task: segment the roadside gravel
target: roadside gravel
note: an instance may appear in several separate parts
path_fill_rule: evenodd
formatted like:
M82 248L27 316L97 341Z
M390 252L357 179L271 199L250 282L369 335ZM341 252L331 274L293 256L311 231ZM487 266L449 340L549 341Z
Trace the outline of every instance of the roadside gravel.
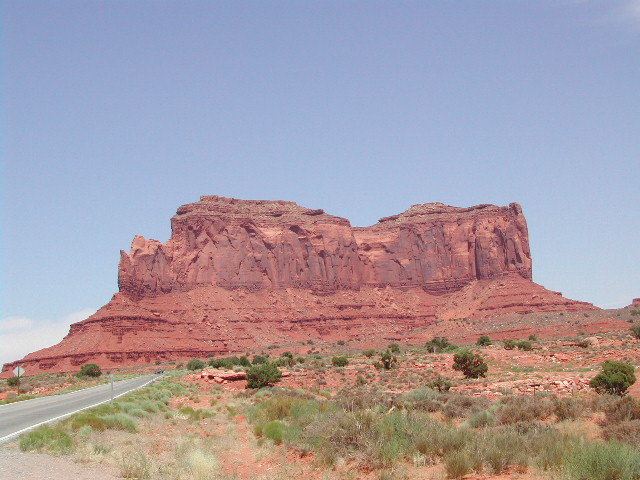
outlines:
M44 454L37 454L20 452L15 443L0 446L0 479L25 480L35 479L40 480L117 480L123 478L118 476L116 468L109 465L81 464L75 463L71 457L57 457Z

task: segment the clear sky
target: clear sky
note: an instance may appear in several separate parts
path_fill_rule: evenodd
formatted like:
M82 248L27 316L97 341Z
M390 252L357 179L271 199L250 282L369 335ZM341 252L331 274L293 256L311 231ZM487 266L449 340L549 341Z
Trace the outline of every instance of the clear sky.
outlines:
M521 203L528 221L535 281L570 297L605 307L622 307L640 295L640 1L328 1L16 1L2 1L2 275L0 325L0 363L60 341L70 325L108 302L116 290L119 249L128 250L135 234L166 241L170 235L170 218L179 206L209 193L246 199L284 199L350 219L353 225L364 226L416 204L437 201L456 206Z

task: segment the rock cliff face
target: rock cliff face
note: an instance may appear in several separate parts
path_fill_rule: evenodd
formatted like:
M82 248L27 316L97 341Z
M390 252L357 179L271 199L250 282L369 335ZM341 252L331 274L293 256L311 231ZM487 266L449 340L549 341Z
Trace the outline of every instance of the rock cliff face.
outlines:
M364 286L421 287L434 294L456 291L473 280L493 278L512 272L531 280L531 263L526 222L520 206L514 203L507 207L484 205L468 208L458 208L436 203L413 206L402 214L381 219L377 225L365 228L352 228L348 220L330 215L321 210L306 209L292 202L274 201L249 201L205 195L199 202L180 207L172 220L172 236L166 244L136 236L129 254L122 252L119 273L120 291L134 298L156 295L213 285L225 288L243 288L249 290L299 288L330 292L345 289L358 289Z
M25 359L5 365L2 376L8 376L19 362L29 373L75 371L84 363L95 362L105 368L217 354L257 351L273 345L288 345L313 340L316 345L348 338L364 348L402 338L418 343L429 338L437 324L463 318L479 322L495 315L536 312L594 310L591 304L572 301L531 281L531 259L526 222L518 203L505 207L486 205L458 209L438 203L415 205L402 214L381 219L374 227L352 228L348 220L283 201L246 201L207 195L198 202L180 207L172 220L172 235L167 243L135 237L130 253L120 252L119 291L106 306L87 319L72 325L69 333L60 344L28 355Z

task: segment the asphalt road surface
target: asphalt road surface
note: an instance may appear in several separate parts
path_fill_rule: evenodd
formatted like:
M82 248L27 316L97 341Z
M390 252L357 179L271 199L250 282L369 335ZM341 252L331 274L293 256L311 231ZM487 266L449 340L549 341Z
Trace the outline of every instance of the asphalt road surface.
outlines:
M77 412L106 402L111 399L111 385L109 383L74 392L60 395L55 395L23 401L5 405L0 405L0 444L20 434L42 424L58 420ZM161 377L163 375L153 374L122 381L114 382L113 396L117 397L148 384Z

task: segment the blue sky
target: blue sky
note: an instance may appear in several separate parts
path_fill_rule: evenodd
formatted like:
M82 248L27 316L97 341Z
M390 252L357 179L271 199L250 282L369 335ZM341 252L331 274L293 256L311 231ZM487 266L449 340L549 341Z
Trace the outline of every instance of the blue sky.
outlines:
M70 325L108 302L117 287L119 249L128 250L135 234L166 241L170 235L169 219L178 207L208 193L247 199L284 199L351 219L353 225L364 226L416 204L438 201L457 206L521 202L529 225L535 281L572 298L607 307L624 306L640 294L640 88L640 2L540 1L288 1L56 1L2 1L2 277L0 323L1 363L60 340Z

